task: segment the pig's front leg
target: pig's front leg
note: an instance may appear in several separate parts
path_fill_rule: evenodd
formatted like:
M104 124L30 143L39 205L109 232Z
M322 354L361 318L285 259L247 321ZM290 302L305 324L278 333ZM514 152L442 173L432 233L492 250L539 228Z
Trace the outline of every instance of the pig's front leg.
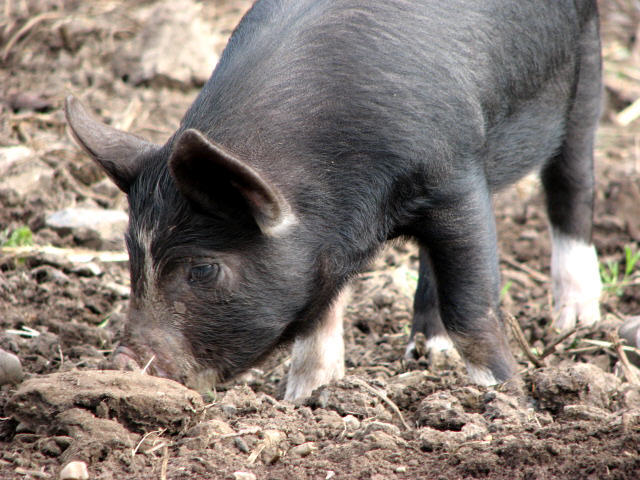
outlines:
M307 397L318 387L344 376L343 311L349 296L348 288L345 288L319 322L315 330L303 337L296 338L292 351L291 364L288 375L285 400L293 401Z
M472 381L482 385L496 384L508 379L515 373L515 362L509 349L504 326L499 313L499 295L500 283L496 231L490 196L481 171L469 171L469 178L449 181L450 192L443 202L427 209L421 219L421 224L416 226L423 256L428 254L436 288L441 320L448 334L465 361ZM417 288L417 297L424 295L427 289ZM416 298L416 305L421 305L425 299ZM428 269L421 269L422 274L430 273Z

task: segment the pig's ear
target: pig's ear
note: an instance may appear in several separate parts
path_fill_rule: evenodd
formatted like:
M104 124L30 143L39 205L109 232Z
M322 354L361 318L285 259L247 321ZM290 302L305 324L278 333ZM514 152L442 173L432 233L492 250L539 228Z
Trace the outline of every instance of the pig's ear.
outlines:
M254 169L220 146L208 140L198 130L188 129L181 134L174 145L169 161L170 170L181 193L205 211L216 213L230 213L218 211L226 208L250 210L251 215L263 233L270 236L277 236L295 221L289 205L275 186L271 185L264 179Z
M122 191L128 193L130 187L140 172L142 164L142 153L149 152L159 147L136 136L116 129L100 122L87 111L80 101L70 95L65 102L65 115L73 136L78 144L100 165Z

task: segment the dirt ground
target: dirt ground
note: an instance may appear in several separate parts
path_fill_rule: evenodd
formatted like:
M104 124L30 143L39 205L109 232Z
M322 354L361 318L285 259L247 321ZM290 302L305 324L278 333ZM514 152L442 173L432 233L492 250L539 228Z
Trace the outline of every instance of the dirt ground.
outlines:
M279 350L268 361L232 382L202 396L173 382L131 372L100 370L120 337L126 311L129 279L122 239L87 228L53 227L48 215L68 207L126 209L126 200L67 136L62 106L66 94L78 95L101 119L160 143L172 133L216 60L211 53L207 66L187 64L181 48L204 31L211 33L200 53L220 52L231 30L250 3L246 0L158 1L4 0L0 7L0 243L16 244L18 228L29 227L34 245L0 249L0 349L16 354L23 366L24 380L0 386L0 478L37 479L59 478L60 469L72 460L85 461L92 479L256 478L261 479L461 479L640 479L640 385L633 383L633 369L621 364L621 347L614 334L619 326L640 313L640 268L610 284L602 301L603 322L595 328L578 330L564 340L550 328L549 279L549 242L542 200L535 180L528 179L496 198L503 280L503 310L518 323L528 347L513 338L512 345L522 369L521 380L494 389L470 385L458 358L447 356L402 360L409 330L417 263L416 248L411 244L390 246L356 282L346 321L347 378L315 392L311 399L298 405L282 402L280 393L287 368L288 352ZM640 122L627 107L640 96L640 2L636 0L601 0L606 79L605 106L597 146L597 194L595 242L607 274L616 263L624 271L624 247L640 252ZM153 57L159 46L164 58Z

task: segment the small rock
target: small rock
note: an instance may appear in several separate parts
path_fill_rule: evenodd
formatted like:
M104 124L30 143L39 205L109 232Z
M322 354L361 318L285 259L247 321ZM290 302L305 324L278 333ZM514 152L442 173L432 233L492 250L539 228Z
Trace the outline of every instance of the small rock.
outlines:
M405 466L399 466L395 469L395 473L406 473L407 471L407 467Z
M307 442L299 445L294 446L289 450L289 454L300 457L305 457L312 453L313 451L317 450L316 444L313 442Z
M612 414L605 410L594 406L577 404L578 405L565 405L563 408L563 416L571 420L579 420L599 422L604 422L612 416Z
M207 448L211 442L222 435L226 435L234 433L234 429L225 422L219 419L214 419L201 422L188 430L185 435L186 436L185 441L192 449L199 449Z
M81 461L72 461L67 464L60 472L59 476L60 480L88 480L89 476L88 469L86 463Z
M636 348L640 348L640 316L635 316L628 319L619 329L619 334L620 338L625 340L628 345ZM634 352L627 352L627 357L631 363L632 363L640 368L640 356Z
M392 424L384 422L374 421L364 421L363 424L363 435L367 435L373 432L378 431L382 431L390 435L400 435L400 429L396 426Z
M0 348L0 385L11 383L16 384L22 380L23 374L22 366L19 358L15 355Z
M87 277L101 276L103 272L99 265L93 262L88 262L73 268L72 272L80 276Z
M399 439L382 431L374 431L364 437L364 440L372 444L372 448L387 449L394 449L397 445Z
M46 226L58 231L63 234L79 229L83 229L83 235L87 236L87 230L93 230L97 233L108 248L118 248L122 246L124 233L127 227L128 221L128 217L125 211L94 208L68 208L54 212L46 217L45 222Z
M263 462L267 465L272 465L280 459L283 453L282 447L281 445L286 438L284 432L277 430L265 430L263 433L263 440L262 442L263 448L261 456Z
M234 443L236 447L239 450L244 453L249 453L250 450L249 447L245 441L242 437L235 437L234 439Z
M343 421L346 428L353 431L357 430L360 428L361 422L355 416L351 415L346 415L348 416L343 417Z
M238 471L233 473L234 480L256 480L257 478L255 474L248 472L247 472Z

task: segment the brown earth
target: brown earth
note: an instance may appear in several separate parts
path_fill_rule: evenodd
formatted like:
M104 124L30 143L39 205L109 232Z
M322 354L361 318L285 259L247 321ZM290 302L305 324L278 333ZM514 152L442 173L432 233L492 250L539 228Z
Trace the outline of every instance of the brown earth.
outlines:
M103 250L122 252L122 243L87 229L51 228L45 221L50 212L73 206L126 209L126 201L66 135L62 105L65 95L75 93L105 121L162 143L173 131L204 80L201 72L177 66L167 74L143 53L153 49L153 43L182 45L183 28L174 27L184 13L197 12L202 22L188 21L189 27L212 29L211 48L219 53L232 28L250 3L245 0L216 0L204 3L119 0L92 3L69 0L4 0L0 24L0 243L19 227L29 226L36 246L53 245L57 250L34 247L0 250L0 349L18 355L26 377L20 384L0 386L0 478L58 478L60 468L73 459L87 462L91 479L242 478L234 472L251 472L261 479L409 479L489 478L494 479L640 479L640 385L632 383L633 371L620 365L621 351L612 333L626 320L640 313L640 276L636 267L624 284L608 290L602 302L603 322L594 330L580 330L540 356L559 337L550 327L549 284L549 245L542 199L530 178L496 198L504 289L503 308L516 319L535 355L529 360L515 339L512 344L522 368L521 380L494 389L470 385L456 357L423 358L408 363L401 360L409 329L417 262L414 245L393 245L356 282L346 324L347 378L317 391L305 404L293 405L279 400L289 357L284 350L235 381L202 396L175 383L140 374L99 370L120 336L128 297L127 259ZM640 119L622 127L618 114L640 96L640 46L637 41L640 1L602 0L606 84L606 103L596 151L598 182L595 240L602 262L624 263L623 246L640 251ZM162 36L149 39L149 23ZM88 250L90 263L77 254Z

